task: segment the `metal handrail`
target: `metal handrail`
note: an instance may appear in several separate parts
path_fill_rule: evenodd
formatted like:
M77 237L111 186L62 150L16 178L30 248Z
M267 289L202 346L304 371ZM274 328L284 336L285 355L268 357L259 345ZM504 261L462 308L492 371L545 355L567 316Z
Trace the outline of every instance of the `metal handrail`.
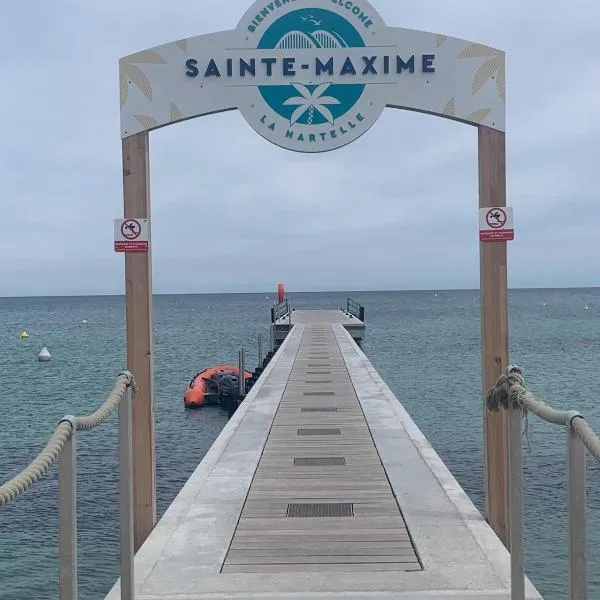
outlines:
M346 312L352 315L360 320L364 322L365 318L365 307L355 300L349 297L348 296L346 306Z
M275 305L271 310L271 321L274 325L278 320L290 315L291 311L291 306L289 301L290 300L286 298L283 302Z
M245 350L243 348L239 350L238 360L239 362L239 367L238 386L240 399L243 400L245 396L245 387L246 383L245 376L245 362L246 358L245 354Z
M537 400L525 388L522 370L514 364L498 380L495 386L488 392L487 405L489 410L494 411L504 408L509 413L509 514L511 569L511 600L525 600L524 537L522 441L522 422L524 414L532 413L549 423L565 427L568 479L568 527L569 549L569 600L587 600L586 501L586 450L600 463L600 440L578 411L559 411Z

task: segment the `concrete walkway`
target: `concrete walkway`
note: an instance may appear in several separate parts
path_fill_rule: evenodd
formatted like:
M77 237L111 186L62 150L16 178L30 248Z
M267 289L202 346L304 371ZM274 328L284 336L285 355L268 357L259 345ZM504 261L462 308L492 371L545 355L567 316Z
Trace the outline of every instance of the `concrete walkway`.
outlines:
M283 599L308 600L342 598L390 600L394 598L509 600L509 557L508 553L341 323L297 323L247 398L136 556L136 600ZM528 600L541 598L528 582ZM118 582L106 599L119 599Z

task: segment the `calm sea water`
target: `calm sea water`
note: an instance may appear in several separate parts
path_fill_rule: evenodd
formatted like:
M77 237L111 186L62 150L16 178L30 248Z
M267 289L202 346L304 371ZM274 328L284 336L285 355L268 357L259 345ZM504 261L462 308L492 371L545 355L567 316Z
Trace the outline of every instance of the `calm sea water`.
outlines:
M104 400L124 364L124 302L122 297L0 299L0 482L12 477L36 455L63 414L88 414ZM480 510L483 510L482 408L480 394L479 292L471 291L353 293L367 308L368 331L363 349ZM186 413L182 405L182 393L191 374L220 361L235 362L241 345L247 349L249 366L257 363L257 331L267 332L270 301L260 295L157 296L154 303L155 341L158 511L162 515L225 425L228 416L218 408ZM560 408L577 407L600 432L599 386L597 368L600 351L600 289L511 291L511 360L525 368L529 387L537 397ZM530 424L531 450L525 450L526 556L528 573L547 600L565 598L567 579L565 441L561 431L532 418ZM118 549L116 419L99 429L78 436L79 583L82 599L101 600L118 576ZM55 468L19 500L0 510L0 595L3 600L55 600L57 596L57 480ZM589 462L589 598L600 597L600 470ZM296 308L337 308L345 302L346 293L289 294ZM46 345L54 357L51 363L39 364L35 354ZM17 337L25 329L32 336L24 342Z

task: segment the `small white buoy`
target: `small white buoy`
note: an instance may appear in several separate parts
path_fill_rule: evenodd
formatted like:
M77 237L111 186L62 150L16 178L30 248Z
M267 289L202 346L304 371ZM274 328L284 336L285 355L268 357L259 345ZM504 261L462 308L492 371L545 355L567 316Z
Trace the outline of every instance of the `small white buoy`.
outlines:
M41 351L39 352L38 357L38 361L43 362L48 362L51 360L51 356L47 348L43 347Z
M587 311L588 309L589 311L589 307L586 303L584 309L585 310Z
M85 318L83 321L82 319L82 324L84 325L88 323L88 322Z

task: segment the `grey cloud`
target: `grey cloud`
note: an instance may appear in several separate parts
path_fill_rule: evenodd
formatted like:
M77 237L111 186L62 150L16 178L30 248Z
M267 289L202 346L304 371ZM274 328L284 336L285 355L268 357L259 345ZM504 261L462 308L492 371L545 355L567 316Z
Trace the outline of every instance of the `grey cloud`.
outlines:
M478 287L476 128L420 114L387 110L378 123L353 145L327 155L305 156L283 151L262 140L235 111L177 125L151 134L154 280L157 292L249 291L270 289L282 278L290 289ZM3 214L0 239L0 295L39 294L122 293L124 259L112 252L112 221L123 213L118 108L118 58L140 49L205 32L233 28L250 3L241 0L161 3L127 2L84 3L64 0L30 9L14 3L7 12L11 27L2 41L0 109L4 117L0 151L0 208ZM595 285L598 280L598 237L595 224L600 64L595 56L599 27L593 1L579 0L569 11L556 1L486 3L474 0L427 5L416 1L372 0L389 24L440 32L481 42L507 50L508 154L508 198L515 211L517 238L509 247L511 286ZM206 263L211 267L201 276L197 274Z

